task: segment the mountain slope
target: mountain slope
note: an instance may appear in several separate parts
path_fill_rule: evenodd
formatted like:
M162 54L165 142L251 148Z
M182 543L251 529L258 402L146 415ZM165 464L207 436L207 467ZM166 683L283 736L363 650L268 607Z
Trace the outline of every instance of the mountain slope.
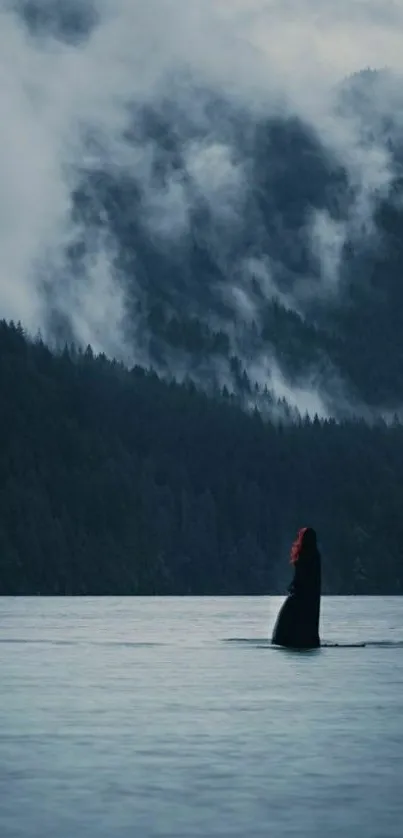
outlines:
M278 379L285 379L290 390L299 387L316 391L323 411L340 416L353 410L399 408L403 397L403 339L399 324L403 301L400 278L403 265L402 237L403 223L401 154L394 127L374 126L378 133L368 136L368 102L363 116L356 107L354 147L349 149L363 159L349 168L339 153L326 146L319 132L297 117L280 116L255 120L224 99L195 88L203 117L196 123L186 111L187 99L179 86L177 97L150 107L133 109L129 149L140 157L137 172L118 171L98 154L98 163L83 171L74 198L74 220L80 235L69 253L70 273L76 278L85 275L89 241L109 237L115 272L125 290L127 305L124 340L129 353L155 365L161 372L188 373L200 385L224 384L241 395L239 381L248 379L252 391L274 388L277 395L282 395ZM340 109L347 126L351 117L343 86ZM363 182L365 164L375 168ZM206 135L207 126L214 129L213 136Z
M163 375L190 379L211 393L225 385L248 409L256 404L270 412L281 398L295 411L342 417L355 413L366 417L400 411L402 400L401 274L403 134L401 76L389 70L365 70L343 79L322 56L293 59L297 44L288 43L290 66L285 68L270 35L279 26L288 44L282 4L272 3L266 49L261 50L253 21L228 4L204 3L189 6L180 0L164 4L78 0L5 0L1 14L5 83L0 116L4 127L0 155L1 204L0 209L0 312L57 346L73 341L133 364L152 365ZM323 9L322 33L334 34L335 21L329 8ZM356 4L364 29L357 33L366 45L364 4ZM314 36L319 22L306 8L306 20Z

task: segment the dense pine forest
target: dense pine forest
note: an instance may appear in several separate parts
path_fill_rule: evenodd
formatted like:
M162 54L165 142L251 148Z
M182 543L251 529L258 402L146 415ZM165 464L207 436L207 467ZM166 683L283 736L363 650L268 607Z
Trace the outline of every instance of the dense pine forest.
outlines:
M198 14L186 14L193 4L140 4L19 0L4 6L1 29L7 49L5 95L0 102L4 138L0 155L0 425L0 592L7 594L235 594L284 592L290 577L289 548L297 528L308 524L317 528L323 555L325 593L401 593L403 587L401 502L403 498L403 331L401 327L403 304L403 99L400 66L365 66L380 57L371 52L318 74L317 36L303 59L285 69L269 45L271 27L264 38L233 4L197 3Z
M303 417L292 423L264 420L257 410L247 415L224 390L214 400L196 390L192 383L179 384L160 380L154 372L135 367L131 370L100 355L67 347L56 355L40 340L28 340L21 326L2 322L0 329L0 434L0 594L251 594L284 592L290 576L288 557L290 543L298 526L309 524L318 529L324 564L324 591L330 593L390 594L403 592L403 525L402 518L403 428L399 423L367 425L362 421L335 422Z

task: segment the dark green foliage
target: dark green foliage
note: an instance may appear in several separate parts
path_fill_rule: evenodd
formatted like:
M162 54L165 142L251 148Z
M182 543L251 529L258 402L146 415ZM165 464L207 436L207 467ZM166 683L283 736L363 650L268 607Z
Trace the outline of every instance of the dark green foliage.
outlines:
M282 592L289 577L287 554L297 527L308 524L317 527L324 556L325 591L337 593L398 593L403 591L403 527L402 518L403 428L397 421L389 428L383 422L371 428L361 421L340 423L305 419L287 426L264 422L257 411L248 416L225 395L213 401L192 386L163 382L154 373L135 368L131 371L101 355L66 349L56 356L40 341L28 342L21 327L1 322L0 327L0 436L0 594L229 594Z

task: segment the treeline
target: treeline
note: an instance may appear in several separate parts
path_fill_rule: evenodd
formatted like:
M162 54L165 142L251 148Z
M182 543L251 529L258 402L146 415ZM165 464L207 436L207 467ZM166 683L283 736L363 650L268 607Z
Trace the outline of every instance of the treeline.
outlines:
M318 529L324 562L324 591L334 593L399 593L403 591L403 428L400 424L368 426L362 421L340 423L302 418L291 425L264 421L257 411L248 416L225 394L213 400L188 385L163 382L153 373L136 368L130 371L104 357L69 349L54 355L41 340L28 341L21 327L1 322L0 327L0 594L243 594L283 592L290 576L288 557L290 543L298 526L309 524Z

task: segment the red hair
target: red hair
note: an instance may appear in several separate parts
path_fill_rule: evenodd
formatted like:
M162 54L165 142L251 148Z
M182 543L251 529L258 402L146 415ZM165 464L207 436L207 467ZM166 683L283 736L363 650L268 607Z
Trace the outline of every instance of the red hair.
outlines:
M291 550L291 563L296 564L300 556L303 544L305 534L309 528L305 527L299 530L298 534L296 539L292 545Z

